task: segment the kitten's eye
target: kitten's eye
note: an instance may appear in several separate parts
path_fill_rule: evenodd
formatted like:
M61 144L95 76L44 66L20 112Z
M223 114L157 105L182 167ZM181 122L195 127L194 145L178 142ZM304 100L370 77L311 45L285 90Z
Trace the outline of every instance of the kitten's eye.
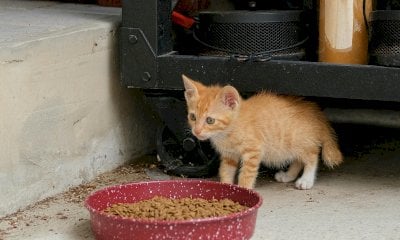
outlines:
M196 121L196 117L195 114L191 113L189 115L189 119L192 121Z
M214 124L215 120L214 118L208 117L206 119L206 123L209 124Z

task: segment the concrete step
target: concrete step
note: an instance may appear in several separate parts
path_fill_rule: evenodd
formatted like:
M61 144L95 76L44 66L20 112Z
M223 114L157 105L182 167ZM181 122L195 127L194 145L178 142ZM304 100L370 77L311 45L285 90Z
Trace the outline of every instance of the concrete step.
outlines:
M28 205L92 179L100 173L110 170L153 149L154 149L154 119L140 91L122 88L119 83L118 48L118 29L121 19L121 9L80 4L69 4L52 1L2 0L0 4L0 177L0 216L4 216Z

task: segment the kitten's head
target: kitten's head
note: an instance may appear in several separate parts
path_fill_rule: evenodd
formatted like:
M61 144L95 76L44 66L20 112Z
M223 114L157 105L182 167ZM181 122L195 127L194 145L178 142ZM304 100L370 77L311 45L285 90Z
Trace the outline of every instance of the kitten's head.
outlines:
M185 95L188 111L188 122L191 127L193 135L197 137L200 140L206 140L215 137L219 134L223 133L229 126L232 121L236 116L240 107L241 98L237 90L231 86L219 87L221 86L206 86L189 78L184 75L182 75L185 91Z

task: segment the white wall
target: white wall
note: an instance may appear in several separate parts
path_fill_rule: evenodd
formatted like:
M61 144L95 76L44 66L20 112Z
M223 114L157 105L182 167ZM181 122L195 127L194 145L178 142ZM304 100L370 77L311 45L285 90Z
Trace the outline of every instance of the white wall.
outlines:
M0 217L13 212L27 205L64 190L71 186L90 180L100 173L112 169L155 148L154 130L156 123L140 91L120 87L117 61L116 30L120 17L111 20L105 21L83 27L66 29L52 32L45 37L28 39L26 41L0 45Z

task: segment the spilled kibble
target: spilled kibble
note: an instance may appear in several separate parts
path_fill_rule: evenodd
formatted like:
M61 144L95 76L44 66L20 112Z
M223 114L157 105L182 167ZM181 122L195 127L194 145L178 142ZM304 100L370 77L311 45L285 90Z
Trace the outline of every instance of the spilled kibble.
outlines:
M105 213L111 215L128 218L162 220L184 220L204 218L225 216L230 214L240 212L249 208L227 198L219 200L216 199L208 200L200 198L186 198L174 199L158 196L151 199L141 201L133 203L120 203L114 204L102 211Z

